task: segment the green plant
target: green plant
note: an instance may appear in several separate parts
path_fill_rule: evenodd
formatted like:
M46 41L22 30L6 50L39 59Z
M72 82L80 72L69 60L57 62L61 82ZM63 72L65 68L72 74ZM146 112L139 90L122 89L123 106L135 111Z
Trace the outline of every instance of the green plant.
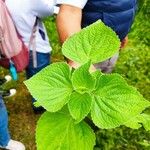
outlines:
M24 82L32 95L37 99L36 106L42 106L48 111L43 114L38 122L36 133L37 150L53 150L57 149L62 150L93 150L95 143L95 136L94 132L88 124L83 120L87 117L98 127L104 129L110 129L124 125L131 128L138 129L143 125L146 130L150 130L150 115L143 113L144 109L150 106L150 102L144 99L140 93L135 88L128 85L121 75L115 73L107 75L100 72L101 71L89 72L91 64L102 61L111 57L118 51L120 44L119 40L115 33L109 28L105 26L102 22L98 21L85 29L69 38L64 44L62 48L63 55L70 59L81 64L79 68L75 70L71 70L67 64L63 62L55 63L47 67L27 81Z

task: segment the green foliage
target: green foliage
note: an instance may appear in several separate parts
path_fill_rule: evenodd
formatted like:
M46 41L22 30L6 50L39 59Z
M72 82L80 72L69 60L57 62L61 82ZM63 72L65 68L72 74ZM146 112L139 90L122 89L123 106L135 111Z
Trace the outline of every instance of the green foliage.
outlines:
M55 63L49 66L35 76L34 76L29 80L25 81L25 85L27 86L31 93L36 99L37 100L37 104L35 105L40 105L44 107L47 110L51 112L53 112L57 111L63 107L68 101L71 93L72 91L72 86L70 78L71 74L71 72L68 65L66 63L60 62L59 63ZM40 88L40 93L39 91Z
M119 38L117 38L117 36L115 32L112 32L111 28L108 27L104 25L104 23L100 21L98 21L94 23L92 24L94 25L84 28L81 32L77 33L64 42L62 49L63 55L72 60L79 63L83 64L90 60L94 63L101 62L112 56L119 50L120 44Z
M91 108L92 100L91 96L87 93L82 94L76 92L72 93L72 94L70 98L70 102L69 100L68 106L70 113L74 119L78 121L79 122L85 118L88 114L89 113Z
M50 41L49 41L51 45L52 49L52 56L54 56L50 59L52 59L52 62L56 62L57 60L57 62L63 60L64 60L64 58L61 52L61 45L58 39L59 39L58 36L56 27L55 22L55 18L54 16L52 17L48 17L42 21L44 21L44 24L46 28L48 36Z
M146 130L149 131L150 129L150 115L146 114L142 114L141 118L139 119L141 119L140 123L141 121L143 125Z
M94 122L98 127L103 128L110 128L117 127L124 124L126 122L132 118L132 119L143 111L146 107L150 106L150 103L143 98L136 90L135 88L128 86L124 80L120 75L116 74L113 74L109 75L102 75L99 79L97 89L96 89L94 97L95 101L93 102L92 109L92 118Z
M91 128L85 123L83 122L78 123L80 124L75 124L75 123L71 116L69 116L69 114L63 111L55 113L50 113L48 112L44 113L38 122L36 133L37 146L38 150L92 150L94 145L95 145L95 135Z
M132 32L130 36L133 40L133 42L138 42L136 41L140 42L137 44L141 44L140 43L145 45L145 44L149 46L150 46L150 37L148 33L150 33L150 25L149 21L150 15L150 0L139 0L139 6L136 18L135 19L135 23L134 23L132 28Z
M72 83L75 90L81 93L88 92L89 92L94 89L95 81L92 77L90 73L89 72L90 63L87 63L83 65L74 71L72 75Z
M74 150L78 149L87 150L92 150L94 145L94 137L92 132L85 122L83 126L83 119L91 113L91 116L94 124L101 128L107 129L117 127L121 125L126 125L134 128L138 128L139 123L142 123L145 128L149 130L150 120L148 119L148 115L142 113L150 104L150 102L144 99L140 93L134 88L128 85L124 79L118 74L105 75L97 71L93 73L89 73L90 61L94 62L98 61L96 53L94 55L90 54L95 52L90 49L87 51L83 51L91 45L88 44L93 42L93 35L96 37L102 27L109 36L105 36L101 39L97 38L102 41L96 44L96 51L101 48L99 53L101 54L99 61L109 58L114 54L119 47L119 41L113 31L106 27L100 22L96 22L96 23L81 31L80 33L76 34L69 39L67 41L63 47L63 53L70 58L83 64L72 73L68 65L65 63L56 63L49 66L27 81L25 83L31 93L37 100L38 105L43 106L47 111L56 113L48 113L43 114L38 124L37 133L37 148L50 150L53 149L63 149ZM103 56L106 52L107 45L106 41L108 37L114 41L108 46L112 48L107 54ZM59 112L55 112L62 108L66 103L69 109L69 112L65 113ZM89 40L86 46L87 34ZM74 49L70 54L69 52L70 48ZM77 47L80 51L75 51ZM87 57L82 57L88 53ZM46 137L45 140L42 134ZM91 44L93 48L95 46ZM79 47L75 46L79 44ZM85 40L80 40L85 38ZM81 59L77 59L81 57Z
M139 42L141 41L137 41L134 45L129 45L126 49L121 52L120 57L120 58L115 69L115 72L117 72L121 74L124 74L125 79L132 85L136 87L142 94L143 96L149 100L150 100L150 62L150 53L149 46L144 45Z
M150 100L150 45L150 35L149 37L150 29L150 24L149 20L150 16L150 0L140 0L140 6L137 13L133 26L129 35L129 42L126 48L121 51L120 54L119 59L116 66L115 67L115 72L122 74L129 84L137 88L140 92L146 99ZM97 144L98 150L123 150L121 149L128 150L149 150L150 148L150 132L145 131L143 127L137 130L131 129L124 126L121 126L121 127L109 130L101 129L97 132ZM146 113L150 114L150 109L147 109Z

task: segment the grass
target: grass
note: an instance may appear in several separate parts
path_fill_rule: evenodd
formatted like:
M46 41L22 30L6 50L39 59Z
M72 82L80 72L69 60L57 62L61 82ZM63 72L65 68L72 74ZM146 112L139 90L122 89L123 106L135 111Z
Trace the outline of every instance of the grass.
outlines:
M150 24L148 21L148 15L150 14L148 10L150 10L148 5L145 5L141 12L144 13L139 13L131 31L130 36L130 41L127 47L120 53L120 57L115 69L114 72L117 72L123 75L131 85L134 85L143 95L146 99L150 100L150 54L149 50L150 50L149 46L150 41L149 37L150 29ZM5 102L8 110L9 116L9 125L12 138L21 141L25 144L27 150L36 150L35 141L35 133L36 123L40 115L34 115L31 104L31 98L26 88L23 84L23 80L25 80L25 73L20 73L19 76L19 81L15 82L11 82L4 86L6 89L11 87L15 87L17 89L17 93L14 97L5 99ZM97 146L96 150L150 150L150 132L146 132L142 127L140 130L134 130L124 127L114 129L110 130L99 130L97 133ZM52 54L52 60L55 61L64 60L60 52L60 46L58 42L57 34L54 33L56 29L54 22L54 18L50 18L50 23L49 20L44 21L48 30L48 35L50 36L53 49L54 50ZM6 69L2 73L7 74Z

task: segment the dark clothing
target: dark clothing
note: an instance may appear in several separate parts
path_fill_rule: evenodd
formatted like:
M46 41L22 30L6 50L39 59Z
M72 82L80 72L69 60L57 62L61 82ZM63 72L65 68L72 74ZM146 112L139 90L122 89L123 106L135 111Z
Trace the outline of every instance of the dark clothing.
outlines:
M125 38L128 33L130 29L134 19L135 13L137 7L136 0L88 0L87 4L86 5L83 10L83 11L82 27L86 27L86 26L91 24L100 19L108 26L112 28L117 34L119 37L121 41Z
M26 70L26 75L28 80L30 78L37 73L50 64L50 53L46 53L36 52L37 54L37 66L35 69L33 66L33 54L32 56L33 52L31 51L30 50L30 55L29 64Z

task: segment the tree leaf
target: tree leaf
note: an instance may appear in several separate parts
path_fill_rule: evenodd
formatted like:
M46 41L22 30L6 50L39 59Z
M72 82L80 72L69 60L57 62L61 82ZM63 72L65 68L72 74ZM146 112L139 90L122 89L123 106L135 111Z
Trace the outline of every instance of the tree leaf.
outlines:
M73 72L71 80L72 80L72 84L75 90L81 93L82 93L93 90L95 84L95 80L94 79L89 72L90 62L87 63L81 66Z
M72 94L70 98L70 102L69 100L68 105L70 113L74 119L78 121L79 122L85 118L88 114L89 113L91 108L92 98L88 93L81 94L76 92L72 93Z
M44 113L38 122L37 128L36 131L36 136L37 150L93 150L93 148L95 144L95 136L92 130L86 123L82 122L78 124L75 124L74 121L71 116L63 112L51 113L48 112Z
M94 99L91 110L92 119L97 126L101 128L112 128L117 127L124 124L124 123L129 121L130 119L135 117L139 115L146 107L150 106L150 102L146 101L142 96L136 89L132 87L127 85L127 84L121 76L117 74L112 74L110 75L102 75L99 79L97 88L94 94Z
M96 63L101 62L113 56L119 50L120 46L120 42L115 32L113 32L111 28L107 27L102 21L98 21L83 29L78 33L75 34L65 41L62 47L62 51L63 55L72 60L79 63L83 64L90 60L93 62L91 63Z
M57 111L63 107L69 100L69 98L72 92L72 86L70 78L71 74L71 72L68 65L66 63L60 62L58 63L56 63L52 64L45 68L37 74L30 79L26 81L25 80L25 84L34 98L37 100L38 105L40 105L44 107L47 110L51 112L53 112Z

